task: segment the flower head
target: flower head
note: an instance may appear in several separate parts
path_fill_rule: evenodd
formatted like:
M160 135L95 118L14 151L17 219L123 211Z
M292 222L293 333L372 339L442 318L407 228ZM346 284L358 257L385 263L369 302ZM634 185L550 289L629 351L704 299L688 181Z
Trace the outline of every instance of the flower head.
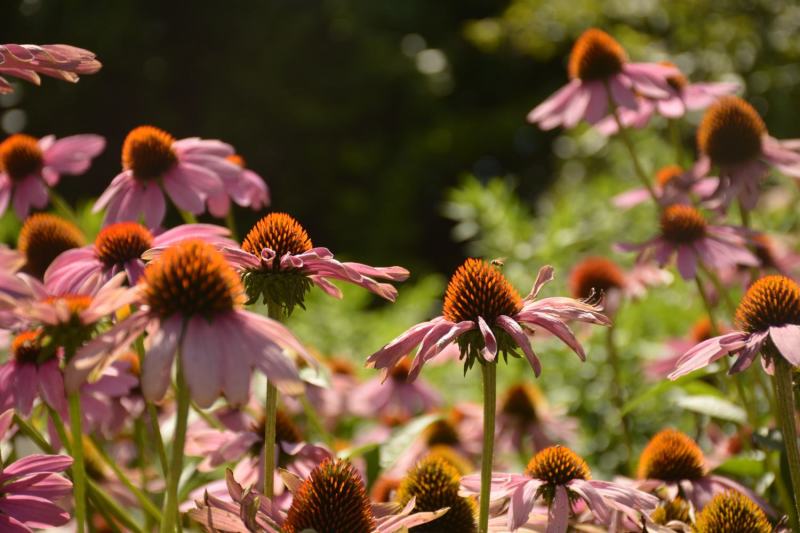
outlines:
M771 533L773 529L765 514L759 506L743 494L734 490L730 490L716 495L697 516L695 526L696 533L720 533L733 531L747 533Z
M74 224L58 216L45 213L38 213L27 218L20 231L18 239L18 248L25 258L25 265L23 270L38 279L42 279L48 267L60 254L68 250L82 246L85 241L83 234Z
M521 452L528 449L531 444L535 452L551 446L556 442L573 440L576 432L575 420L563 417L563 411L550 406L541 390L531 383L518 383L511 386L503 395L498 404L496 440L498 449L505 449Z
M63 44L37 45L2 44L0 48L0 73L20 78L35 84L40 85L40 78L38 74L42 74L74 83L79 80L79 75L92 74L100 70L102 64L95 58L95 54L85 49ZM14 90L7 80L0 77L0 94L7 94Z

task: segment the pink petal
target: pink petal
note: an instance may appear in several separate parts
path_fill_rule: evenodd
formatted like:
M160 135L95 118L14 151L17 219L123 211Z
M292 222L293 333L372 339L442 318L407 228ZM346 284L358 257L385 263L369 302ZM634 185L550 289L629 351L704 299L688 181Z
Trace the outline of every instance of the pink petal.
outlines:
M800 366L800 326L793 324L786 324L782 326L773 326L769 328L769 333L772 340L778 350L789 363L796 367Z
M147 339L148 348L143 362L141 379L143 396L150 401L159 401L164 397L171 381L171 369L178 343L182 327L182 316L174 315L162 323L159 328Z
M495 360L497 353L497 343L494 335L490 328L482 317L478 317L478 324L484 339L485 348L482 350L482 354L485 360L490 362Z

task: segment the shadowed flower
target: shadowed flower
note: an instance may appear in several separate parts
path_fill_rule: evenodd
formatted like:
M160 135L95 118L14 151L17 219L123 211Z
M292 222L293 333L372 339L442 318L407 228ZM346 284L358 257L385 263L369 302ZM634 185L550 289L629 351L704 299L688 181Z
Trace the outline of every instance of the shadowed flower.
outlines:
M31 207L42 209L47 205L49 197L48 188L58 185L61 174L78 175L87 171L93 159L105 148L105 139L99 135L85 134L56 139L53 134L39 139L23 134L14 134L5 139L0 145L0 216L4 213L11 202L18 218L25 219L29 214Z
M224 191L224 179L240 174L240 168L224 158L233 154L232 146L217 140L206 140L195 137L177 140L165 131L151 126L141 126L132 130L125 139L122 151L122 172L116 176L94 205L95 213L106 208L105 223L138 220L142 215L146 226L153 228L160 226L166 213L165 191L177 208L196 215L204 212L207 199Z
M516 356L516 348L520 347L536 375L541 373L541 365L531 346L529 336L533 328L541 328L555 335L572 349L584 361L585 351L564 321L573 320L610 326L608 318L601 314L599 308L586 302L562 297L554 297L535 300L542 286L553 279L553 268L548 266L541 268L530 293L523 299L497 268L479 259L468 259L453 275L446 291L442 315L412 327L367 359L367 366L385 370L384 378L408 354L420 344L409 374L409 380L415 380L425 363L439 354L449 344L457 342L467 370L478 360L492 362L499 354Z
M665 487L667 500L672 500L679 496L692 504L696 510L701 510L715 494L733 489L747 494L754 499L758 499L754 493L733 480L709 473L704 455L694 440L683 433L673 429L665 429L655 435L641 453L637 474L639 481L636 488L650 492Z
M686 174L683 168L673 164L661 168L656 174L652 188L660 205L665 206L676 204L686 204L691 205L693 196L704 199L711 195L718 185L718 178L705 178L697 180ZM643 187L629 190L613 197L612 202L614 206L626 209L651 200L650 191Z
M508 529L514 531L527 522L537 500L542 499L549 508L547 533L566 533L572 508L581 499L601 523L610 524L615 518L615 511L620 512L635 523L641 522L641 512L649 513L656 508L659 499L641 491L610 482L591 480L589 467L583 459L568 448L561 446L553 446L537 453L530 461L524 474L504 473L493 473L491 481L491 501L510 498L508 510ZM462 495L475 495L480 493L480 475L472 475L461 478Z
M0 409L13 407L21 415L27 418L31 414L36 397L40 396L46 403L61 413L66 413L66 406L63 380L58 357L54 354L47 355L41 348L41 330L27 330L19 333L14 337L9 350L10 359L0 367Z
M709 198L715 206L726 208L733 200L738 199L744 209L754 209L758 200L760 184L771 166L792 177L800 178L800 155L790 150L791 146L770 136L762 119L752 106L740 98L733 96L726 96L718 100L707 110L697 131L697 141L701 156L689 174L696 179L707 175L715 166L719 172L718 187Z
M312 285L317 285L329 295L340 298L342 293L330 280L344 281L358 285L385 299L394 301L398 291L389 283L379 283L376 279L399 281L406 280L410 272L400 267L373 267L358 263L337 261L328 248L314 247L305 229L292 217L283 213L271 213L259 221L247 234L240 248L223 248L227 259L241 271L244 284L251 301L263 300L267 304L278 305L287 316L297 304L302 307L304 298Z
M209 197L208 202L209 212L214 216L220 218L226 216L230 208L230 200L243 207L247 207L256 211L270 205L270 195L268 187L262 178L254 172L246 168L244 160L240 155L228 155L225 159L240 169L239 173L233 174L229 172L221 173L224 185L223 191Z
M36 213L27 218L20 231L18 238L18 250L25 258L25 264L22 270L40 280L44 277L45 272L50 265L62 252L85 245L85 239L81 231L72 223L58 216L46 213Z
M93 53L85 49L63 44L36 45L2 44L0 48L0 74L16 77L30 82L39 85L41 81L38 73L74 83L79 80L79 75L86 75L96 73L102 66ZM12 92L13 88L6 79L0 77L0 94L6 94Z
M699 263L715 270L719 270L738 265L759 266L759 261L748 249L744 229L728 226L717 226L709 224L699 210L687 205L671 205L662 211L660 221L661 233L649 240L640 244L623 243L616 246L624 251L640 251L639 261L651 256L660 267L664 267L673 255L677 253L677 268L683 279L690 280L695 277Z
M527 117L529 122L538 124L541 129L547 130L560 126L571 128L583 119L594 125L609 114L609 99L619 108L638 109L637 97L652 99L663 99L673 97L668 79L681 74L676 68L655 63L630 63L622 46L608 34L598 29L592 28L585 31L574 44L569 61L568 70L570 82L530 112Z
M696 517L695 529L696 533L726 533L731 532L756 533L771 533L773 528L763 511L756 504L743 494L734 490L730 490L716 495Z
M126 273L128 284L134 286L143 274L145 263L142 257L144 252L154 247L167 247L189 239L198 239L218 246L233 245L233 241L227 238L230 232L225 228L206 224L192 224L182 225L159 234L154 234L144 226L134 222L119 222L105 227L98 234L93 244L64 252L55 259L45 273L44 280L49 291L57 293L70 292L91 292L121 271Z
M425 382L419 381L407 381L412 361L404 359L389 372L389 380L384 380L379 377L374 378L360 385L353 390L350 405L353 413L362 416L369 416L379 413L383 416L394 417L401 419L409 419L414 416L431 411L441 405L441 396Z
M146 353L142 369L142 393L150 402L163 399L170 383L170 371L176 352L180 353L186 380L192 397L200 406L207 407L222 393L233 405L242 405L248 401L252 369L257 368L285 392L301 391L302 387L295 364L282 348L290 348L311 362L311 357L289 331L278 322L241 309L245 296L239 277L214 247L201 241L189 240L168 248L159 259L146 267L141 283L134 289L140 307L129 316L84 346L67 366L66 387L73 388L95 369L106 365L117 356L125 352L136 338L147 329Z
M742 298L736 312L735 322L739 330L703 341L685 353L678 361L669 378L674 380L691 372L707 366L725 355L738 355L730 369L729 375L748 369L757 355L762 354L762 363L766 371L771 373L774 358L783 357L793 367L800 366L800 287L792 279L779 275L762 277L750 287Z

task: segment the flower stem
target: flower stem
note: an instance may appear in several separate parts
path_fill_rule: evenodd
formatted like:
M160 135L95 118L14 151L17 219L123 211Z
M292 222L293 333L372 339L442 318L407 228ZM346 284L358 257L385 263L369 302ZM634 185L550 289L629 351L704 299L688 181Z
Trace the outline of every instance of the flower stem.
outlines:
M72 438L72 445L71 450L74 461L72 468L75 506L75 515L76 529L77 533L83 533L86 526L86 486L87 482L84 459L82 421L82 414L80 404L80 393L77 391L69 394L68 396L70 423Z
M192 224L197 223L197 219L195 215L187 211L181 210L182 209L177 209L181 217L186 224Z
M483 444L481 474L481 486L479 502L480 507L479 524L479 533L488 533L490 494L493 460L494 436L495 428L496 392L496 362L485 362L481 365L483 381Z
M683 147L681 138L680 125L679 121L676 119L669 119L668 121L670 136L675 152L675 163L682 166L683 156Z
M233 206L231 205L228 212L226 216L226 226L230 231L231 237L234 241L238 241L236 222L234 212Z
M606 329L606 344L608 359L612 369L611 398L614 405L620 418L622 434L625 447L628 458L627 466L629 470L634 466L632 462L634 457L632 440L630 432L629 420L624 412L625 399L623 395L622 378L622 373L620 364L619 355L614 339L614 327L612 326Z
M178 508L178 487L183 467L184 448L190 400L189 393L183 374L182 359L180 352L176 356L177 361L176 390L177 408L174 437L171 453L171 460L168 471L167 488L163 512L163 518L160 529L161 533L173 533L176 529L180 530L180 518Z
M800 515L800 502L797 498L800 494L800 451L798 445L792 377L792 366L781 356L773 357L775 370L774 375L774 383L777 408L776 417L780 425L789 465L789 470L794 496L793 500L794 509L788 510L792 521L792 531L800 531L800 523L797 522Z
M268 498L272 498L274 494L274 474L276 466L275 456L276 454L276 424L277 402L277 389L273 384L268 382L267 385L265 410L266 412L265 424L264 467L264 495Z

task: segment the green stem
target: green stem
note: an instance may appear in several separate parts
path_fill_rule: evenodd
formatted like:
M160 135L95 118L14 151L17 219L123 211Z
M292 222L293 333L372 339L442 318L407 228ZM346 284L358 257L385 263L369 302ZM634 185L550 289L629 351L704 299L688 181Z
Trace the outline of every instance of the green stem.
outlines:
M774 375L774 384L777 407L776 417L780 425L789 466L789 471L794 495L793 502L793 509L789 510L793 531L800 531L800 524L797 519L800 515L800 502L798 498L800 494L800 451L798 445L792 377L792 367L782 356L778 355L773 358L775 370Z
M274 494L274 474L276 466L276 432L277 394L277 387L268 381L267 385L265 411L265 429L264 476L264 495L271 500Z
M77 529L77 533L83 533L86 526L86 476L83 445L82 416L79 392L75 391L68 395L70 423L72 438L72 454L74 461L72 468L75 506L75 518Z
M239 240L237 236L237 230L235 218L233 205L231 205L228 212L226 216L226 225L229 230L231 234L231 238L235 241Z
M623 375L621 367L619 355L614 339L614 327L612 326L606 329L606 345L608 358L612 371L611 396L612 402L616 408L620 419L623 439L628 458L627 465L630 471L633 465L632 461L634 457L632 440L630 428L629 419L623 411L625 400L623 393L622 383Z
M48 192L51 203L59 210L61 210L71 222L77 223L79 222L79 218L74 210L66 200L61 196L54 189L50 188Z
M175 429L171 454L171 460L168 471L166 498L164 503L163 518L160 529L161 533L172 533L180 528L180 518L178 508L178 487L183 468L183 462L184 448L190 401L188 388L185 382L180 351L177 355L176 393L177 407Z
M681 139L679 120L673 119L669 119L668 121L670 136L675 152L675 164L681 165L683 161L683 147Z
M481 488L479 500L480 509L479 520L479 533L488 533L489 510L490 500L490 491L492 475L495 422L496 398L496 370L497 364L493 362L482 362L481 367L483 380L483 406L484 410L483 429L483 443L481 473Z
M182 209L177 209L184 223L188 224L192 224L197 223L197 219L195 215L187 211L181 210Z
M299 400L302 406L307 419L314 430L330 449L333 447L333 438L330 434L324 427L316 411L308 399L307 395L300 395Z

